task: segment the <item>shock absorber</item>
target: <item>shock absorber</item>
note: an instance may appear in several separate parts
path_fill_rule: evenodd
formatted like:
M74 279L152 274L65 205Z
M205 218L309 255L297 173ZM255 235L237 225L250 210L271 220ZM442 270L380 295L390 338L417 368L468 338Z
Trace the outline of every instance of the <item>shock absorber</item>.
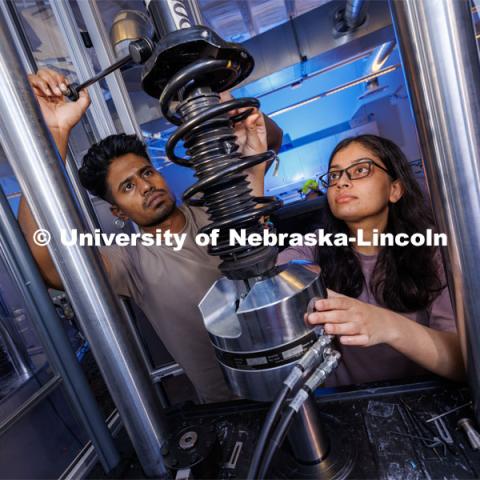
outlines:
M226 275L215 282L200 303L199 307L219 362L232 391L240 396L259 401L272 401L290 371L317 340L317 333L305 324L303 316L312 297L325 297L326 293L318 269L300 264L289 264L276 267L277 248L266 246L229 245L229 229L245 229L247 234L262 232L261 217L268 215L282 204L274 198L253 196L247 180L246 169L275 158L274 151L245 158L240 154L235 140L234 123L245 116L230 118L228 111L246 107L246 114L259 104L255 98L244 98L220 103L219 93L236 85L248 76L253 68L253 59L240 45L226 42L207 27L197 26L172 30L168 25L185 25L183 17L176 18L167 7L181 4L178 0L150 0L149 12L162 12L157 19L163 35L145 65L142 86L147 93L159 99L163 115L178 128L167 143L166 154L174 163L194 169L197 182L185 191L183 197L188 204L206 207L211 222L202 232L219 229L219 244L209 247L209 253L221 257L220 269ZM301 454L295 461L295 471L306 475L301 478L335 478L334 472L346 471L331 455L324 456L331 449L314 416L315 404L311 398L299 410L294 422L291 440ZM175 148L182 139L188 159L177 154ZM299 470L299 461L305 470ZM311 473L310 465L316 465Z
M220 365L233 392L240 396L261 401L272 401L293 368L315 344L318 333L305 324L303 317L313 297L327 297L318 267L295 263L276 267L277 248L266 246L230 245L229 239L230 229L244 229L247 234L260 233L264 227L261 220L283 204L273 197L254 197L247 181L246 169L275 158L274 152L245 157L239 153L234 130L235 122L242 120L259 104L255 98L244 98L220 103L219 93L235 86L248 76L253 68L253 59L240 45L226 42L207 27L190 25L183 0L147 0L147 8L154 20L160 40L145 65L141 81L144 91L159 100L164 117L179 127L167 142L166 153L174 163L194 169L197 182L184 192L183 199L192 205L206 207L211 223L202 229L204 233L219 229L219 243L209 246L209 254L221 257L220 269L226 276L216 281L198 305ZM282 479L293 475L305 478L344 478L351 469L351 458L331 453L340 451L339 445L346 444L339 435L333 439L339 444L332 450L320 427L313 398L309 397L295 408L296 414L289 436L294 458L289 453L280 467ZM117 68L126 60L122 60L83 85L87 85ZM182 139L189 158L178 156L175 149ZM246 107L245 113L230 118L228 111ZM151 52L148 41L143 49L142 63ZM191 430L181 433L193 438Z
M194 169L197 182L184 193L183 199L191 205L204 206L212 223L202 229L202 233L210 233L214 228L219 230L218 244L209 246L209 254L221 257L220 269L230 279L246 279L260 276L272 270L275 264L277 248L265 246L229 245L229 229L245 229L246 234L261 233L264 227L259 220L281 206L281 202L273 197L252 197L245 170L276 157L273 151L247 157L242 156L235 141L234 124L246 116L229 117L228 111L244 107L250 107L246 114L259 105L258 99L244 98L220 103L219 92L238 83L251 71L253 60L244 50L233 44L227 44L214 33L205 27L194 27L169 34L169 43L172 36L183 37L183 58L186 64L177 60L178 66L169 78L164 81L150 71L144 78L143 86L148 93L161 92L159 98L163 116L179 127L167 142L166 151L168 157L174 163ZM153 60L146 65L146 69L153 67L153 71L160 72L159 59L172 71L170 63L173 55L171 47L159 54L158 45ZM192 41L195 37L202 43L208 43L216 49L216 58L203 57L205 50L200 51ZM182 139L189 159L176 155L175 148ZM192 61L195 54L200 55Z
M198 181L184 193L183 199L192 205L205 206L212 222L201 230L208 234L214 229L218 229L220 234L217 245L208 247L210 255L219 255L222 260L220 269L228 277L234 279L244 279L259 276L271 270L275 264L277 252L275 248L265 247L233 246L229 244L229 229L245 229L247 235L251 233L260 233L264 227L260 222L260 218L273 212L281 203L273 197L252 197L245 170L260 163L273 159L276 154L271 151L258 155L243 157L239 154L231 119L225 113L230 109L245 106L258 106L258 100L246 98L222 104L219 103L219 95L206 86L192 86L185 96L185 100L181 99L178 109L183 121L182 125L169 140L166 148L168 157L176 163L194 168ZM180 77L199 66L207 70L216 63L227 67L227 61L214 61L206 60L186 68L179 74L174 77L168 87L179 86L189 80ZM175 144L183 137L189 161L174 154ZM161 101L162 109L166 109L169 103L162 94ZM167 118L174 120L168 112Z

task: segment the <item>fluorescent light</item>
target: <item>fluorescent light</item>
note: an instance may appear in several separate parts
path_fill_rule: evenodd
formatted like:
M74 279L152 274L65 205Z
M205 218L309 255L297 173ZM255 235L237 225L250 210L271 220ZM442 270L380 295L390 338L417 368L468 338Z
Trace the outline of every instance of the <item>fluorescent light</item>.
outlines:
M269 117L274 117L292 110L299 107L306 105L315 101L319 99L339 92L349 88L355 86L373 79L386 74L390 73L396 70L400 67L400 63L395 65L391 66L377 72L371 73L360 78L339 86L321 93L315 96L292 105L278 110L268 114Z
M316 96L293 105L276 111L267 115L270 117L273 117L289 111L302 106L306 105L315 101L322 97L320 96Z
M387 68L371 74L365 76L351 82L349 82L341 86L335 88L323 93L323 96L328 96L337 93L341 91L368 81L378 77L392 72L396 70L401 65L397 64Z

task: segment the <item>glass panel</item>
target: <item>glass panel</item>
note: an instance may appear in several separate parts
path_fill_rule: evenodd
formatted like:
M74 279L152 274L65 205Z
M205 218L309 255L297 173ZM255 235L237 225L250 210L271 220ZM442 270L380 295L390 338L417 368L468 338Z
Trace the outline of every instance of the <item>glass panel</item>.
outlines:
M62 392L57 388L3 432L0 429L0 471L3 478L57 478L88 440L83 428L77 421ZM3 251L0 255L0 424L9 419L44 386L52 379L54 375L33 324L34 315L28 309L3 256ZM68 308L63 308L63 324L68 327ZM73 338L79 333L75 329L75 335L68 331L73 344ZM25 461L25 448L28 448L28 462Z
M3 255L0 254L0 401L12 394L33 375L41 372L42 383L50 378L53 373L49 370L46 356L35 330L29 313L19 290L6 265Z
M66 43L58 26L53 12L48 1L30 1L16 0L15 4L32 51L33 56L38 67L52 68L65 75L69 83L79 81L74 67L70 59ZM71 136L71 145L77 164L88 148L95 140L88 118L84 117L80 123L76 126ZM95 68L99 69L93 49L88 49ZM109 96L108 92L104 93Z
M57 389L44 399L0 437L0 470L2 478L58 478L65 469L73 460L89 439L72 414L61 388ZM16 398L28 399L39 387L37 379L33 377L16 392ZM0 412L3 405L0 402Z

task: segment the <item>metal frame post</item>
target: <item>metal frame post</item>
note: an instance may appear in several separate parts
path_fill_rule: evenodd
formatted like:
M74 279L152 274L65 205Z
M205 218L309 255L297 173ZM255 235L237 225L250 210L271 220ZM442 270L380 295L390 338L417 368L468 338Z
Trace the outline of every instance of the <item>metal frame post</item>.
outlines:
M419 136L431 199L439 228L448 235L448 277L456 309L457 325L467 363L470 384L474 393L477 419L480 419L480 298L478 294L480 279L476 266L480 255L480 216L471 212L480 205L480 65L469 1L445 0L399 1L391 0L390 4Z
M62 234L70 235L73 230L84 231L85 226L65 180L65 174L56 151L53 146L27 78L3 17L0 15L0 120L0 140L39 226L49 232L51 236L49 251L73 305L113 399L116 404L144 470L149 475L163 477L167 474L160 451L166 429L152 384L138 351L130 339L123 312L102 268L98 251L84 248L78 245L67 247L61 243Z
M84 81L94 76L95 72L92 65L85 48L77 26L73 12L68 0L54 0L50 5L57 21L58 25L62 32L72 61L77 71L78 77L80 82ZM100 85L97 83L89 87L89 92L92 104L91 107L94 120L93 124L96 130L97 141L111 135L117 133L115 126L102 92Z
M35 328L39 335L48 357L55 371L59 373L65 386L67 393L80 420L97 451L103 466L106 471L113 469L119 462L120 458L88 383L75 355L36 265L1 186L0 189L0 247L4 254L7 264L23 295L24 300L33 319Z
M118 60L116 57L110 42L109 36L102 21L101 13L98 7L96 0L79 0L77 4L81 12L99 60L102 69L106 68ZM121 72L118 70L105 78L109 89L121 123L125 133L132 134L136 134L141 140L143 137L142 132L135 116L135 112L123 79Z

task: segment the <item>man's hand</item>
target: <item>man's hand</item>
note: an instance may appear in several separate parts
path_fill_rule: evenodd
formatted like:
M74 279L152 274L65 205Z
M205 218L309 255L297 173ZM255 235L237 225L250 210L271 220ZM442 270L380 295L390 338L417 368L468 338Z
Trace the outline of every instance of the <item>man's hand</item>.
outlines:
M235 124L235 132L240 153L244 156L256 155L267 151L267 136L265 123L263 115L256 107L251 114L244 120ZM240 113L246 109L239 109L239 113Z
M254 108L251 114L244 120L234 125L236 141L239 147L239 153L244 156L256 155L267 151L267 131L264 116L257 108ZM254 196L260 197L264 195L264 179L266 168L266 161L245 170ZM221 102L229 101L234 97L228 92L222 92L220 95ZM229 112L230 117L236 115L253 108L246 108L234 109Z
M73 127L79 122L90 104L90 99L86 89L80 90L80 98L75 102L69 102L63 94L67 89L67 82L64 76L59 73L49 69L41 69L35 74L29 75L29 80L35 95L40 105L42 113L49 129L54 135L61 132L68 134Z
M239 152L244 156L257 155L255 154L263 153L268 149L267 144L267 131L263 114L256 108L253 108L252 113L244 120L236 123L234 126L236 138L236 142L239 147ZM252 109L251 107L244 107L246 108L234 109L228 113L231 117ZM228 92L224 92L220 93L221 102L223 102L233 99L232 95Z

